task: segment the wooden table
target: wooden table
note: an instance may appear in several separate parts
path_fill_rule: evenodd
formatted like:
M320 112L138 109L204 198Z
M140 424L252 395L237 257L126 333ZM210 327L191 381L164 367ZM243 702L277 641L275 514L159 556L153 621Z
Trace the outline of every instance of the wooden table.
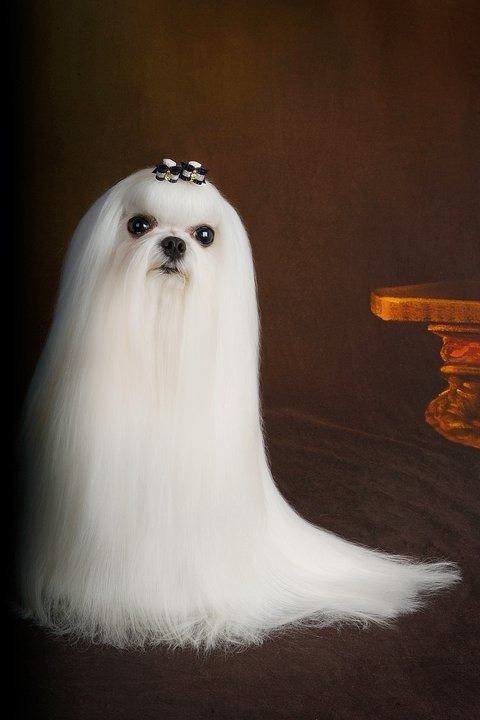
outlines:
M425 420L445 437L452 441L480 448L480 281L473 280L461 282L446 282L383 288L371 291L371 309L374 314L386 321L411 321L428 323L428 330L441 337L443 342L440 354L444 363L441 371L448 384L447 389L429 403L425 413Z

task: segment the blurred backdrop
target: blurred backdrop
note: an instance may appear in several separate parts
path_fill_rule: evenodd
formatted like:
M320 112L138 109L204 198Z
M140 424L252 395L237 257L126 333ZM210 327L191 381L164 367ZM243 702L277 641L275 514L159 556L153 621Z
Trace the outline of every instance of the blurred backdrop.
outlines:
M478 2L465 0L325 0L315 2L204 0L83 0L28 2L19 2L12 45L17 58L15 86L17 171L20 179L15 234L18 251L21 353L19 388L22 397L49 327L64 254L71 235L82 214L105 189L138 168L155 165L162 157L199 160L210 169L209 177L236 207L249 230L256 266L263 333L262 384L265 410L288 408L349 427L434 433L423 425L423 408L444 384L439 376L438 339L428 335L423 326L384 323L369 313L369 291L378 286L478 277L480 273L478 181L480 160Z
M111 648L60 643L24 622L15 622L14 644L22 690L14 699L17 717L23 702L36 720L213 718L260 720L322 717L349 720L474 717L478 705L475 619L478 613L478 469L474 468L476 450L445 441L423 422L424 407L444 385L438 373L440 340L413 323L384 323L369 312L369 290L381 286L479 277L480 7L478 0L169 0L19 0L11 6L15 21L10 37L11 89L5 103L13 112L8 142L14 162L11 200L3 217L6 248L14 247L19 349L15 370L21 401L50 325L64 254L73 230L91 203L111 185L138 168L152 167L164 157L199 160L210 169L209 177L236 207L248 228L255 257L263 334L261 378L270 456L280 491L303 516L351 540L388 551L457 560L465 576L462 585L390 631L346 629L280 637L243 653L200 660L194 653L146 652L120 653ZM7 482L6 512L13 516L14 492Z

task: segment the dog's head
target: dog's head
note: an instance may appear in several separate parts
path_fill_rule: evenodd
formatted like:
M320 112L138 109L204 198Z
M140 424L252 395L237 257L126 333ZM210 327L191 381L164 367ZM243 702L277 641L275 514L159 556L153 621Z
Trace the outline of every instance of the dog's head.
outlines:
M50 346L57 355L59 347L71 349L72 353L83 353L89 348L94 350L96 368L101 365L100 357L119 358L136 357L131 366L136 367L160 348L180 349L199 365L203 350L204 365L211 365L211 359L229 351L235 358L248 352L255 363L258 336L255 280L249 241L239 216L212 183L158 181L150 168L137 172L121 181L98 199L80 222L67 253ZM119 363L112 359L110 365Z
M121 181L97 201L82 220L75 234L66 264L69 275L89 285L97 278L103 282L106 275L114 276L123 283L125 278L135 278L137 283L176 283L185 287L191 282L218 282L232 273L244 273L250 264L250 251L248 239L237 213L210 182L199 185L189 182L158 182L150 170L142 170Z
M147 275L153 275L156 282L160 276L169 276L169 281L186 283L195 273L200 273L204 267L217 265L225 255L225 240L228 235L229 212L225 201L211 183L200 186L187 182L172 183L168 182L158 183L149 172L140 172L119 185L112 193L116 201L118 209L115 237L111 252L126 265L140 264Z

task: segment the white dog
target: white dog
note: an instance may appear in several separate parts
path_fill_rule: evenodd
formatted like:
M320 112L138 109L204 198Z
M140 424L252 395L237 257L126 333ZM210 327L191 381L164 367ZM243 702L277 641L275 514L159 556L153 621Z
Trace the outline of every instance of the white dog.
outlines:
M154 643L197 647L257 643L275 628L307 621L318 626L345 621L382 623L418 607L424 595L458 581L459 573L450 562L420 563L363 548L307 523L292 510L274 485L265 455L259 405L258 370L259 335L254 271L248 238L237 213L206 178L199 164L179 165L166 160L155 171L141 170L117 184L91 207L77 229L67 256L55 318L29 393L25 431L27 475L27 507L21 569L24 613L42 625L79 637L120 646Z

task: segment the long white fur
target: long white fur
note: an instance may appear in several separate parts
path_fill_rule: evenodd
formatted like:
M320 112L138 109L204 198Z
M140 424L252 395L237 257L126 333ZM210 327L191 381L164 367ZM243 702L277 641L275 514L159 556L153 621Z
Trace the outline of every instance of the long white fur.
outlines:
M451 562L421 563L363 548L307 523L291 509L276 488L267 463L262 436L258 383L258 321L254 272L248 237L236 212L210 182L201 187L186 183L159 183L148 169L122 180L95 203L80 223L68 252L53 324L29 393L25 426L27 503L21 573L24 613L58 632L120 646L164 643L174 646L208 647L257 643L273 630L292 623L308 622L320 626L344 621L385 623L396 616L417 609L423 596L458 581L459 572ZM176 234L187 242L182 275L160 274L159 239ZM158 226L139 240L129 236L126 220L139 213L156 217ZM189 233L198 224L209 224L217 231L213 245L203 248Z

